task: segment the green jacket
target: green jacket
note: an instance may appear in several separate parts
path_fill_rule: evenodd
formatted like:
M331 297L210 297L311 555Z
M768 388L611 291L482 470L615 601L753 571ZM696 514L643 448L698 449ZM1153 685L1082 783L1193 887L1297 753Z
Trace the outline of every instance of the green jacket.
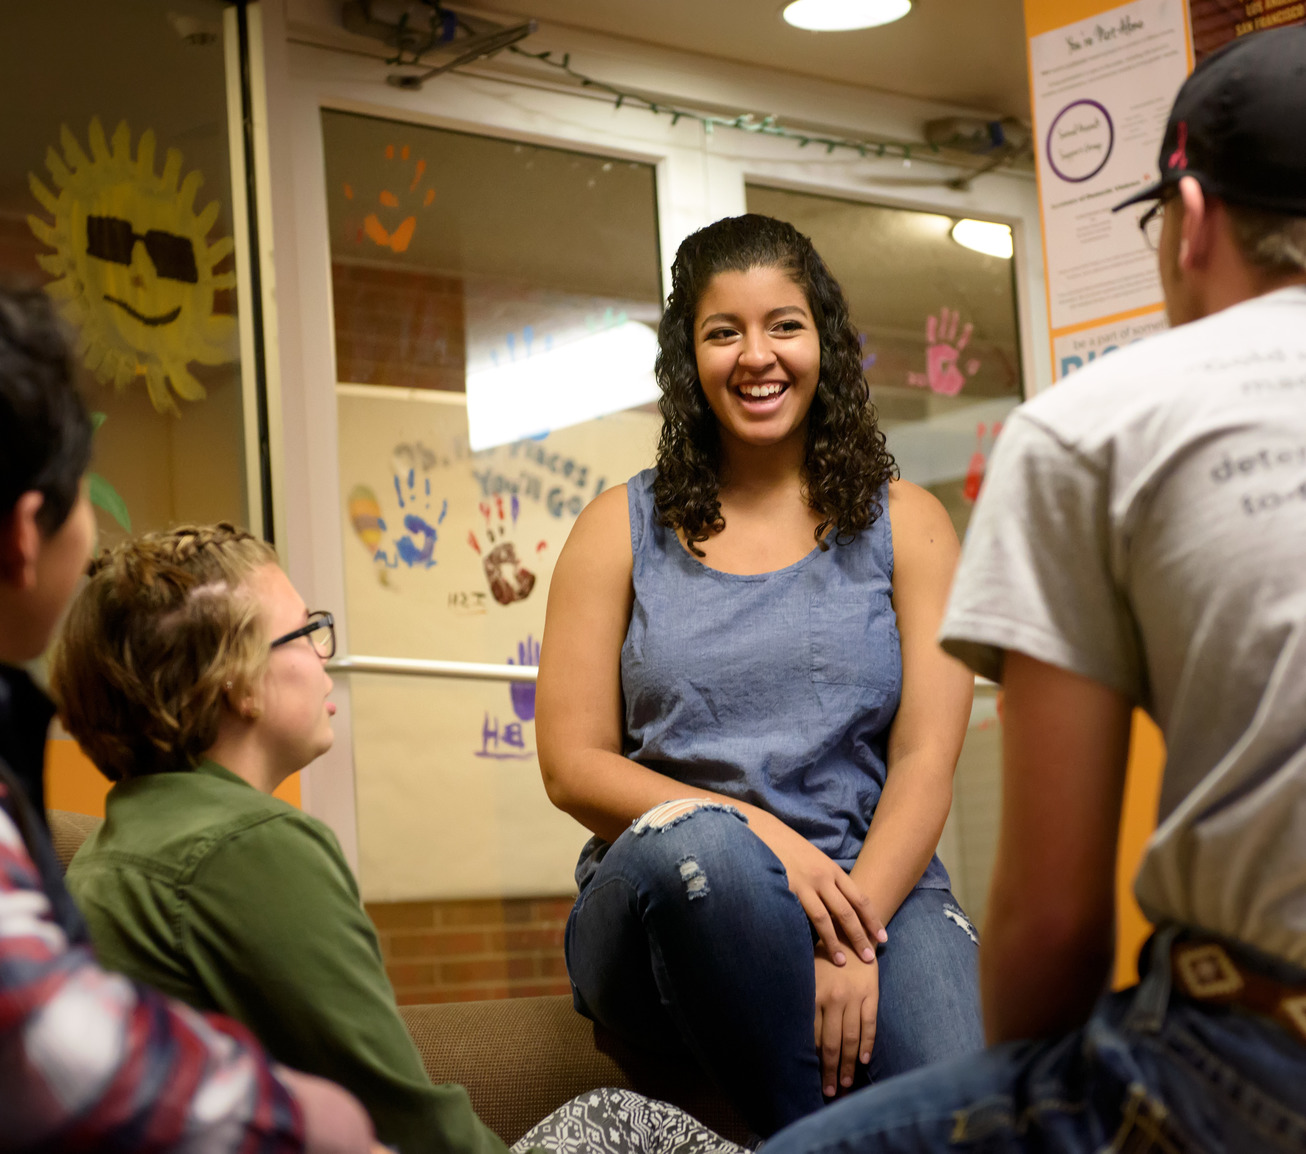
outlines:
M461 1085L432 1085L396 1008L374 929L361 907L357 886L333 834L323 823L251 786L216 763L204 762L193 771L152 775L116 784L108 795L106 820L79 850L69 868L66 882L88 922L101 963L203 1010L221 1012L246 1024L280 1062L332 1080L349 1089L368 1109L380 1140L408 1154L431 1150L451 1154L505 1154L506 1146L476 1116Z

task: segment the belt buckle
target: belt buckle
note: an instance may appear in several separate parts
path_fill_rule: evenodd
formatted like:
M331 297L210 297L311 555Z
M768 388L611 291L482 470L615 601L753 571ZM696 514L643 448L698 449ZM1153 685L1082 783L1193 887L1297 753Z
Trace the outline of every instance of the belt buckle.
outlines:
M1224 949L1219 944L1207 942L1199 945L1181 946L1175 953L1175 967L1187 993L1194 998L1205 1000L1231 998L1242 990L1245 983L1237 968ZM1301 1010L1306 1022L1306 998Z

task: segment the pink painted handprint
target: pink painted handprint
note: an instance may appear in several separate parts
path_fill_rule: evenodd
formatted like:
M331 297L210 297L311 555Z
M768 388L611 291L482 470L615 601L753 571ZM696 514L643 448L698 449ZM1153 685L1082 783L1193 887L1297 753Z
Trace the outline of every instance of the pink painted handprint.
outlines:
M974 375L979 367L979 360L972 358L966 362L964 375L959 366L960 358L972 335L973 325L968 321L958 334L960 313L943 306L938 316L929 315L926 326L926 373L909 372L907 384L917 387L927 387L940 395L955 396L962 390L967 378Z

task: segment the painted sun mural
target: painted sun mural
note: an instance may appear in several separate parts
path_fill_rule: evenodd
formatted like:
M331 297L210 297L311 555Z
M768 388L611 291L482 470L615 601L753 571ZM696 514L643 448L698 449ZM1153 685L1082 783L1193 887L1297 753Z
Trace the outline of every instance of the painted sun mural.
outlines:
M203 400L206 391L187 366L224 364L236 359L237 331L233 316L214 313L215 292L235 287L235 273L213 271L235 248L231 237L207 238L220 212L215 200L196 213L194 205L204 178L194 169L182 178L183 155L168 148L161 173L155 170L156 139L152 129L142 132L133 157L131 133L126 122L119 123L110 142L96 117L88 128L89 156L66 125L61 130L62 155L51 146L44 159L57 194L29 173L31 191L53 220L28 215L33 234L54 252L37 256L41 267L54 278L45 288L80 335L77 352L100 380L122 389L142 377L156 411L180 415L174 395L191 402Z

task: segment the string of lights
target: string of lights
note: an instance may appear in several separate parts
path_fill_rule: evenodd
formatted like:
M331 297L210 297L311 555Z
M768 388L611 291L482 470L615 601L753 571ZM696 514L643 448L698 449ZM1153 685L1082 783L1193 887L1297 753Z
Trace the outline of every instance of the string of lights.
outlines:
M718 128L729 129L793 141L801 148L813 145L824 148L827 155L843 150L857 153L861 157L898 157L909 163L914 157L939 154L939 146L929 143L842 137L794 129L781 124L774 115L742 114L732 117L700 112L656 101L587 75L572 67L569 53L533 52L512 44L507 51L550 67L565 75L582 88L598 91L612 98L615 108L632 107L670 118L673 125L685 119L699 123L707 135Z
M535 22L486 32L443 7L439 0L421 0L431 11L430 29L423 35L405 12L387 39L397 47L396 55L385 62L391 66L422 67L425 52L457 45L459 32L466 36L464 54L433 67L421 75L402 73L389 75L388 82L400 88L420 88L425 79L472 64L504 51L556 71L576 86L608 98L616 110L626 106L669 118L673 126L684 119L699 124L708 136L718 128L756 134L794 142L800 148L815 146L830 155L840 151L855 153L862 158L897 158L910 167L913 157L938 160L964 169L962 175L939 182L964 192L976 178L1010 163L1025 153L1021 148L992 148L978 169L958 160L957 155L941 156L941 145L933 140L906 141L882 138L850 137L792 128L779 122L778 116L747 113L730 116L700 111L675 104L660 102L589 75L572 66L570 53L547 50L536 52L520 47L517 42L535 31ZM974 149L963 147L962 152L977 153ZM405 60L405 47L412 55Z

